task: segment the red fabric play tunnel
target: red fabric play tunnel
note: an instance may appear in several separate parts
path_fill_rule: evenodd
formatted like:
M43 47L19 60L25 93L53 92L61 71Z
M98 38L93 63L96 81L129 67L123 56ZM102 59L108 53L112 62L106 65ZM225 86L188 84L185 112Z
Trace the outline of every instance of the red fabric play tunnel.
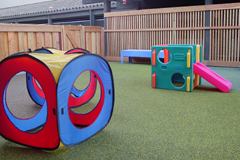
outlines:
M0 75L5 75L0 77L0 115L1 119L0 126L0 134L5 138L20 144L37 148L46 149L54 149L58 148L60 140L59 138L57 125L56 106L57 108L56 99L56 84L53 76L51 72L47 66L43 63L37 59L29 55L25 54L17 54L4 59L0 64ZM35 77L42 87L46 97L47 109L48 114L47 115L47 121L43 128L39 132L35 133L28 133L17 129L6 114L4 108L4 95L8 83L13 76L22 71L28 72Z

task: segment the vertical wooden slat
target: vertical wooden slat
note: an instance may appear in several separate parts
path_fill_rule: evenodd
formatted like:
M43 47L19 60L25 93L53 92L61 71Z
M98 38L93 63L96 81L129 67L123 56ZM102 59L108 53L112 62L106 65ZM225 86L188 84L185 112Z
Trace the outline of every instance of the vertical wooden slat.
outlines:
M59 49L60 49L59 42L60 44L59 39L59 33L52 33L52 38L53 40L52 45L53 43L52 47Z
M119 54L120 53L119 48L119 32L117 32L116 35L115 46L117 46L113 49L115 49L115 56L117 57Z
M210 30L210 38L209 51L209 60L212 60L212 37L213 33L212 35L212 30ZM213 13L214 12L210 11L210 26L212 26L212 21Z
M186 29L187 25L187 19L186 16L187 18L186 14L187 15L185 11L184 13L184 26ZM184 44L186 44L187 43L186 30L184 30Z
M8 42L8 36L7 32L0 32L0 48L1 52L0 57L0 61L9 55Z
M237 52L237 48L238 42L237 44L238 40L237 29L233 30L235 31L234 41L233 46L234 44L234 57L235 57L234 61L237 62L238 61Z
M226 33L224 28L223 33L223 61L227 60L226 59L226 55L225 57L226 53L226 40L225 42L226 38ZM226 20L225 16L226 14L226 10L224 10L223 15L224 16L223 21L223 26L227 25L226 24Z
M198 19L198 12L196 12L198 11L194 12L194 19L195 19L194 23L194 27L198 27L198 23L196 22L198 22L197 17ZM194 43L197 44L199 44L198 39L199 39L199 35L198 37L199 30L196 30L194 31L195 37Z
M91 32L86 32L86 49L90 51L91 53L92 51L92 39Z
M85 27L81 27L80 30L81 28L80 35L80 40L81 38L80 44L81 42L80 47L86 49L86 38L85 31Z
M36 33L37 43L37 48L46 47L45 45L45 41L44 34L43 32L38 32Z
M123 50L123 32L120 32L120 50ZM120 29L124 28L123 27L123 18L121 15L120 20Z
M118 33L114 32L113 35L114 35L112 40L113 44L113 46L116 46L116 34ZM113 19L112 24L113 29L115 29L116 25L116 17L113 17L112 21ZM115 57L116 53L117 54L115 50L117 48L113 47L111 48L112 50L111 51L113 56Z
M68 27L66 32L67 36L65 44L66 42L67 46L66 50L69 50L73 48L76 48L78 46L74 43L73 42L75 41L74 36L75 38L74 33L74 31L73 31Z
M75 43L76 41L77 46L74 47L80 47L80 30L75 30L74 32L73 30L73 35L72 35L74 38ZM80 29L80 28L79 27L79 29Z
M96 44L97 44L96 41L96 32L91 32L91 34L92 46L89 46L93 49L91 49L93 54L94 52L96 54L97 53Z
M230 55L229 50L229 42L228 44L229 40L229 29L227 29L226 32L226 43L227 41L226 46L226 61L229 61L230 56L229 53ZM226 18L227 16L226 20L227 19L226 25L227 24L226 26L229 26L229 10L227 10Z
M237 58L239 63L240 61L240 29L238 29L238 41L237 45L238 43L237 48ZM239 15L238 20L238 26L240 26L240 14L239 16L240 12L240 9L238 9L238 17Z
M97 32L96 35L96 54L101 55L99 56L103 56L101 53L101 32Z
M110 47L110 34L112 33L107 33L107 45L108 43L107 48L107 56L111 56Z
M29 47L32 51L33 50L37 49L37 42L36 33L32 32L28 32L27 36L28 38L28 49Z
M219 46L220 48L219 53L220 59L218 60L222 61L223 57L223 54L222 50L223 46L222 42L223 34L223 30L220 30L220 34L219 41L220 45ZM219 25L222 26L223 26L223 10L220 11L220 17L219 15L220 20Z
M132 35L133 37L132 33L133 34L132 30L130 33L129 42L129 48L132 49L133 43L132 39L133 39ZM129 29L132 29L133 24L132 21L132 16L129 16Z
M122 45L122 50L126 49L125 48L125 40L126 40L125 36L125 32L120 32L123 34L121 35L122 37L121 41ZM122 17L122 22L121 20L122 28L126 27L125 26L125 17Z
M107 49L106 47L107 52L107 56L110 56L110 49L109 51L110 46L109 41L110 39L109 34L111 33L108 32L106 36L107 36L107 41L106 39L107 43ZM112 17L105 18L107 19L107 29L111 29L109 28L110 24L110 18Z
M195 35L196 37L195 32L197 30L193 30L192 33L192 43L190 44L196 44L195 39ZM195 27L195 12L193 12L192 15L192 20L191 18L192 22L192 27Z
M235 61L234 48L234 36L235 38L234 31L236 30L232 29L231 28L232 31L231 36L232 34L231 41L232 44L231 49L231 55L232 53L231 57L232 55L231 61ZM231 13L232 18L232 22L231 26L235 26L235 9L232 9L232 15Z
M44 39L45 37L45 47L52 47L53 46L53 42L52 35L50 32L45 32Z
M18 35L19 49L20 52L25 51L29 50L28 49L28 44L27 33L25 32L19 32Z
M218 31L219 30L215 29L215 33L214 42L215 43L214 47L215 45L214 50L214 60L217 60L218 58L218 51L217 53L218 49L218 45L217 41L218 37ZM215 22L214 26L216 27L218 24L218 13L216 9L215 12Z
M232 61L232 56L231 47L232 33L231 29L229 29L229 46L228 51L229 61ZM232 11L230 8L229 13L229 19L228 17L229 21L229 26L233 25L232 24Z
M62 39L63 43L62 42L63 46L63 50L67 50L67 37L66 33L65 29L66 31L66 26L63 26L62 31L62 35L63 35Z
M101 28L101 34L100 32L101 39L100 40L101 46L100 44L101 50L101 56L104 57L105 55L104 56L105 52L106 47L105 49L105 43L104 32L104 28Z
M135 32L136 36L136 42L135 40L136 45L136 49L139 49L139 40L140 42L139 36L139 32ZM136 24L135 25L135 29L138 29L139 23L139 19L137 14L135 17Z
M9 47L8 45L9 49L8 48L9 52L9 55L11 55L11 54L19 52L19 50L18 43L19 45L18 38L18 33L16 32L8 32L8 39Z
M182 44L182 32L184 31L179 31L179 37L178 37L180 41L179 42L178 44ZM180 18L179 16L180 21L179 24L179 28L182 28L182 13L179 13Z
M211 29L211 35L210 42L210 46L212 46L211 51L211 55L210 53L211 57L210 55L211 59L209 60L214 60L213 56L214 58L214 30ZM212 22L211 26L214 26L214 18L215 16L214 11L210 11L212 12L212 16L210 17L212 17L211 24Z
M234 43L235 41L234 48L235 53L234 51L235 61L238 62L237 51L238 53L237 48L238 42L237 44L238 40L238 33L237 35L238 31L239 30L235 29L235 34L234 38L235 36ZM235 14L236 12L235 21L236 21L235 26L238 26L238 23L237 25L239 14L238 9L236 9L236 10Z
M117 50L118 48L117 53L118 53L117 56L118 58L120 56L121 50L121 32L118 32L118 46ZM121 25L120 21L120 17L118 17L119 21L118 19L118 25L120 26Z

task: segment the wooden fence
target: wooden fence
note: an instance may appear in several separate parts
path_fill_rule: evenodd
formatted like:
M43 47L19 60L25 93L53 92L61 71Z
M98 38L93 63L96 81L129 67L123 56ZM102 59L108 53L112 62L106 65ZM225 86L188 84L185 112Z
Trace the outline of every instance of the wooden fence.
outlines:
M220 66L238 67L240 63L240 3L231 3L229 4L207 5L199 6L183 7L156 9L144 10L104 13L107 24L105 31L107 39L107 49L106 47L107 54L106 59L111 60L120 60L120 54L121 50L130 49L150 49L152 45L167 44L199 44L203 45L204 55L204 59L203 63L207 65Z
M0 61L6 57L11 54L23 51L28 51L29 47L32 50L43 47L53 47L58 49L67 51L67 50L78 47L86 49L93 53L104 56L104 32L103 27L81 26L73 26L51 25L37 25L15 24L0 24Z

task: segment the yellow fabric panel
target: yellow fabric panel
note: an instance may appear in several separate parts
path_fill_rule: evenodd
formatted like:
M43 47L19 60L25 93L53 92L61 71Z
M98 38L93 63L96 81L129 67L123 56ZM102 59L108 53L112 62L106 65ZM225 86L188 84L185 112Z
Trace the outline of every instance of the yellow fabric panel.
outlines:
M57 49L50 48L46 48L54 54L57 54L64 55L66 51L62 51Z
M64 68L66 64L74 58L79 56L83 54L72 54L68 55L52 54L44 54L34 53L30 53L30 55L40 60L46 64L48 66L52 73L55 79L55 82L58 83L58 80L63 68Z

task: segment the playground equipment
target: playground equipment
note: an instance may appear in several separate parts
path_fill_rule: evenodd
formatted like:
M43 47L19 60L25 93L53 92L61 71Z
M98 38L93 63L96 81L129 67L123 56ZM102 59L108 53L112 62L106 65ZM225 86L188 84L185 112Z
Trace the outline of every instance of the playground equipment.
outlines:
M159 88L175 90L186 91L191 91L197 86L201 84L201 78L203 78L219 89L223 92L229 92L232 86L231 82L230 82L211 70L200 62L202 62L202 45L166 45L164 46L152 46L151 50L152 54L151 60L152 68L151 74L152 76L152 88ZM164 51L164 56L163 61L160 55Z
M0 135L9 140L23 145L41 149L52 150L57 149L62 144L66 146L73 146L91 137L103 129L110 122L114 104L114 88L112 72L110 67L107 61L101 57L83 49L77 48L66 52L51 48L42 48L33 51L17 53L10 56L1 61L0 66L0 74L5 75L0 78L0 105ZM22 71L26 71L27 88L30 96L35 103L41 106L41 110L34 116L30 118L24 119L16 117L10 112L6 98L8 85L12 77ZM79 107L91 100L95 93L97 84L99 84L100 92L100 97L96 106L93 106L91 111L83 114L74 112L73 108ZM78 77L85 71L89 71L90 77L88 86L82 90L77 89L74 85Z

